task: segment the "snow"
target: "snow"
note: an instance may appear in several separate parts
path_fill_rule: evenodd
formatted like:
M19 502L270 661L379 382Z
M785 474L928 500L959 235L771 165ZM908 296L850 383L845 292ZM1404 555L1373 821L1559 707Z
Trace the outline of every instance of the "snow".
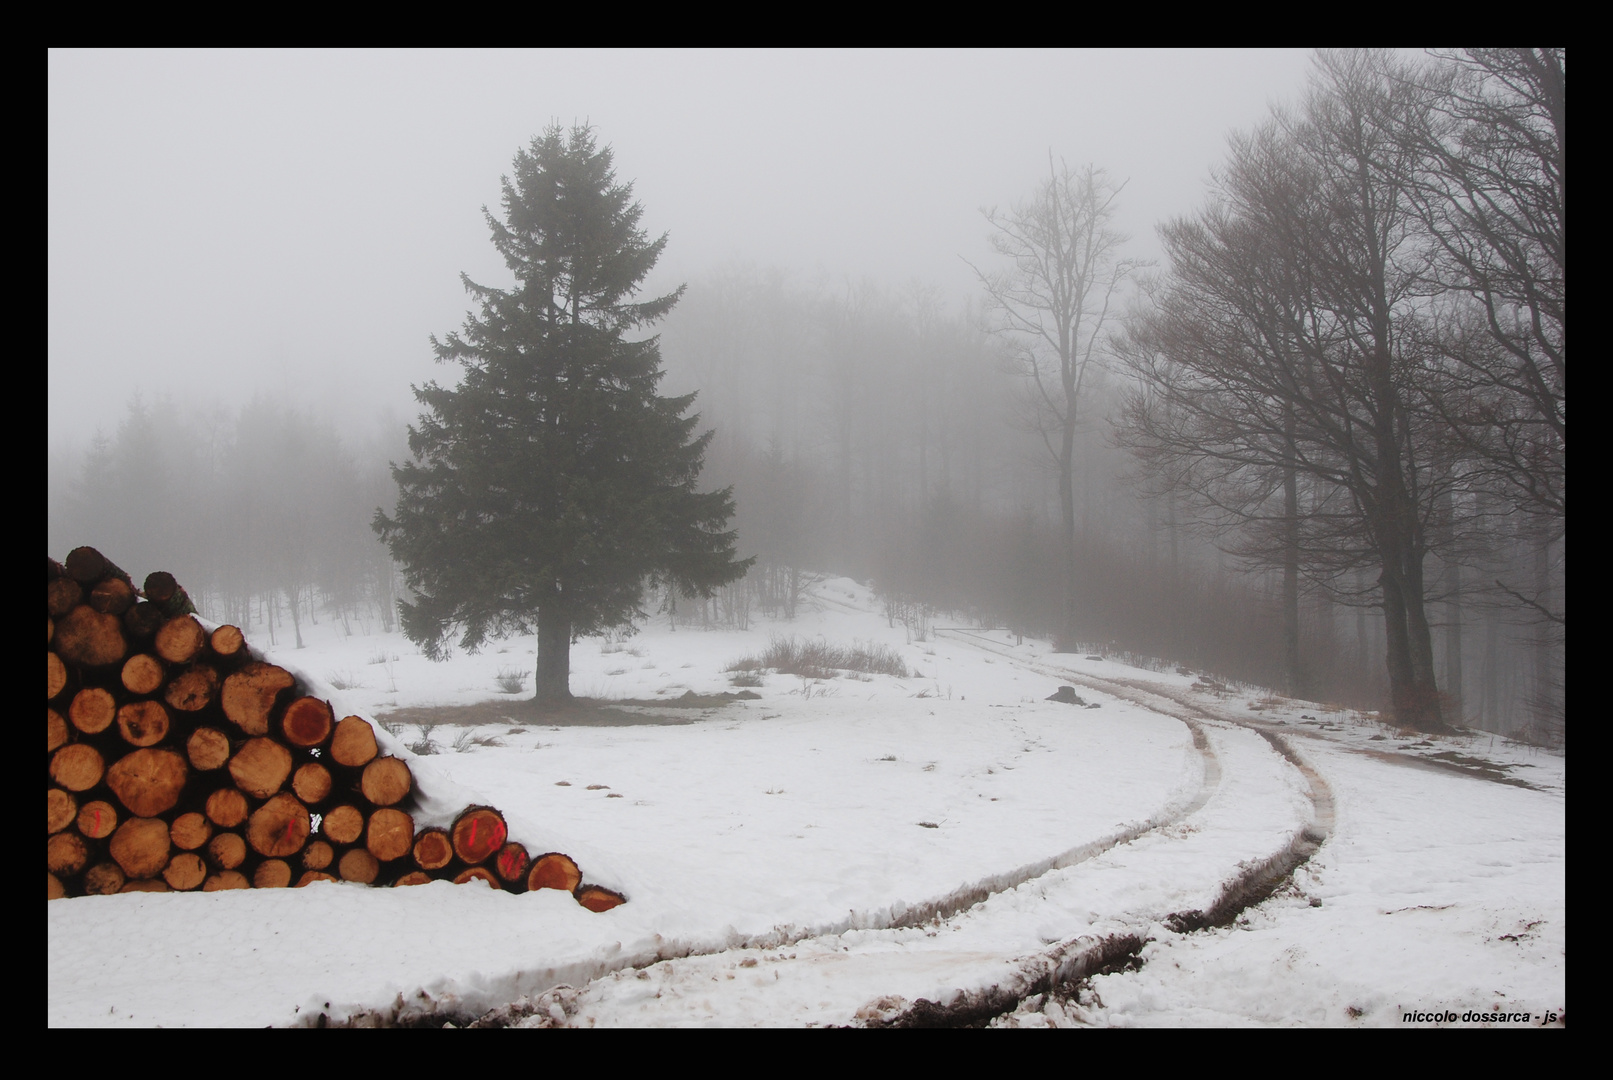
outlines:
M867 587L832 578L792 623L755 622L746 633L651 625L626 642L585 641L572 648L574 693L660 701L732 689L725 667L765 649L772 634L888 644L918 672L917 676L763 677L759 699L700 709L638 709L644 722L619 726L523 725L500 716L499 674L531 670L531 639L433 665L399 635L343 635L327 621L301 650L268 650L348 712L484 703L487 724L432 731L436 754L412 756L420 727L378 733L392 753L409 756L423 800L416 820L437 824L471 801L499 806L528 850L571 853L589 881L622 891L629 903L596 915L553 889L521 896L440 882L401 890L321 883L303 889L88 897L48 904L48 1022L53 1026L247 1026L465 1018L515 1003L522 1025L836 1026L892 1017L922 999L944 1004L1024 985L1057 957L1117 934L1141 937L1140 966L1026 998L994 1022L1011 1026L1403 1026L1404 1011L1565 1012L1565 776L1564 759L1478 737L1426 740L1253 688L1195 692L1195 677L1052 653L1047 644L987 630L936 630L923 642L887 622ZM1224 928L1174 933L1170 914L1211 908L1230 879L1300 841L1308 829L1326 840L1277 892ZM1314 783L1257 731L1275 732L1314 773ZM1061 684L1075 684L1088 709L1043 700ZM1455 770L1479 758L1522 787Z

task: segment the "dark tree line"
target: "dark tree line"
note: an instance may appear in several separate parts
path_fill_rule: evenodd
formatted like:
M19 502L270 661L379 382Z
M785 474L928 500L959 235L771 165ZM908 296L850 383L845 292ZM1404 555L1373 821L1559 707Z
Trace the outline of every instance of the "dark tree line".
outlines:
M193 403L133 401L114 433L99 433L76 458L53 453L48 481L48 542L58 555L84 543L110 553L138 579L159 568L173 573L207 616L238 625L272 643L300 647L304 626L322 619L335 620L349 633L394 628L397 597L393 564L368 527L375 505L391 505L395 493L385 462L402 454L402 434L356 435L352 426L285 402L260 397L235 411L198 409Z
M1538 734L1561 733L1564 499L1563 53L1559 50L1476 51L1419 65L1368 52L1324 54L1304 103L1235 138L1205 210L1161 228L1171 266L1133 322L1126 350L1137 384L1119 429L1157 488L1189 498L1203 523L1249 563L1281 569L1289 686L1304 692L1308 679L1298 653L1300 581L1343 602L1376 606L1382 614L1388 690L1394 714L1404 725L1434 732L1462 720L1461 625L1463 606L1503 607L1534 638L1532 720ZM1442 601L1447 641L1443 693L1433 639Z

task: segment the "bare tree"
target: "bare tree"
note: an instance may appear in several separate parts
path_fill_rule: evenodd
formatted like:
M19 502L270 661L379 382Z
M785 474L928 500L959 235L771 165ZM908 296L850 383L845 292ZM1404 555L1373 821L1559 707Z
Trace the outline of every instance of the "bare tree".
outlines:
M1089 368L1101 348L1122 285L1142 264L1118 256L1126 237L1111 228L1116 200L1125 185L1112 182L1104 171L1091 165L1077 171L1049 156L1049 178L1029 198L1004 211L994 208L983 213L991 226L990 241L996 253L1012 261L1012 268L992 274L977 270L996 318L995 329L1013 341L1018 371L1029 383L1030 422L1057 469L1062 533L1064 618L1061 630L1066 645L1076 639L1079 595L1074 480L1074 455L1083 384Z
M1398 135L1416 124L1423 101L1391 59L1379 53L1323 54L1309 98L1296 114L1281 113L1256 135L1237 139L1218 188L1221 201L1194 221L1172 223L1163 232L1174 274L1138 350L1135 369L1168 411L1139 397L1128 415L1131 442L1224 521L1243 526L1255 550L1286 569L1291 597L1294 565L1302 558L1323 579L1344 580L1368 564L1377 570L1392 707L1400 724L1424 730L1443 730L1423 572L1444 490L1460 479L1430 418L1412 408L1432 369L1420 330L1428 301L1413 194L1421 156ZM1307 477L1308 507L1299 513L1299 477Z
M1547 533L1560 536L1565 520L1566 365L1565 49L1473 49L1451 53L1421 73L1428 103L1424 124L1406 128L1404 136L1429 163L1415 191L1431 247L1430 276L1443 288L1466 299L1437 339L1463 393L1448 396L1444 416L1503 492L1524 512L1549 518Z

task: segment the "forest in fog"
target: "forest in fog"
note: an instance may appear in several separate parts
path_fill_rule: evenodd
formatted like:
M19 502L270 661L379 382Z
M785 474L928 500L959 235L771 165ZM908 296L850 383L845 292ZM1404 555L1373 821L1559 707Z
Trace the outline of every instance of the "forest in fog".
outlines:
M1109 220L1124 183L1052 155L1038 187L1006 192L979 225L997 240L973 301L949 304L926 282L894 284L756 263L731 263L696 277L659 327L667 396L695 391L701 430L712 430L701 487L734 489L739 556L756 558L747 575L706 598L647 591L643 612L686 628L788 618L815 576L847 575L870 584L916 640L943 625L981 625L1191 669L1354 708L1382 709L1408 686L1437 686L1444 721L1561 745L1565 729L1565 458L1562 51L1463 53L1410 65L1374 54L1342 54L1320 64L1310 94L1235 137L1201 205L1158 225L1165 259L1139 264ZM379 415L372 402L261 395L242 405L153 393L131 400L117 426L49 452L48 541L52 555L93 544L133 574L170 570L208 617L241 625L253 640L294 648L314 623L359 633L396 629L402 578L371 522L398 494L388 465L406 459L408 417ZM1091 254L1062 373L1027 255L1051 229Z

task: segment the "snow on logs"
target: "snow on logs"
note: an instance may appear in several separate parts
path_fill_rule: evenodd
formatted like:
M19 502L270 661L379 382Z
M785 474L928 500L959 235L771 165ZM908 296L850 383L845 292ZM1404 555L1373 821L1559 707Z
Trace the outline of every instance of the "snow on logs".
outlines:
M137 590L129 576L93 548L80 547L61 564L47 559L48 723L47 754L48 898L144 891L192 891L299 886L331 880L398 886L445 880L520 892L549 888L567 891L589 910L606 911L625 899L599 886L585 886L574 860L554 851L532 859L524 846L510 840L504 815L491 806L467 806L448 828L418 828L411 814L413 778L405 760L383 754L369 721L356 715L339 719L286 669L252 658L240 629L224 625L209 633L194 616L195 606L170 573L153 573Z

